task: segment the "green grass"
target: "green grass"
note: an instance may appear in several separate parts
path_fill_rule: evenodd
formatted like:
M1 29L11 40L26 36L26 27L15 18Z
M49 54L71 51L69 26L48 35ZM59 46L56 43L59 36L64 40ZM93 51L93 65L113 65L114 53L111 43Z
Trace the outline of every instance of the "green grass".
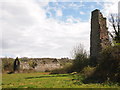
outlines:
M112 85L98 84L86 84L82 83L82 81L80 80L84 79L80 76L79 75L79 79L77 75L63 74L55 74L49 75L45 74L47 75L40 73L22 73L18 74L18 73L16 74L3 74L2 77L2 88L120 88L116 85Z

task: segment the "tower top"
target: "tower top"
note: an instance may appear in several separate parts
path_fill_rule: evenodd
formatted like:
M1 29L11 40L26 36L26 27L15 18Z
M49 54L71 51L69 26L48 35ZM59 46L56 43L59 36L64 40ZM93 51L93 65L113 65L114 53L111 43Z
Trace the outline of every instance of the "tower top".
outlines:
M100 10L98 9L94 9L96 10L92 11L92 13L96 12L100 12Z
M94 9L96 10L92 11L92 18L96 19L101 17L105 19L105 17L103 17L103 15L100 11L99 9Z

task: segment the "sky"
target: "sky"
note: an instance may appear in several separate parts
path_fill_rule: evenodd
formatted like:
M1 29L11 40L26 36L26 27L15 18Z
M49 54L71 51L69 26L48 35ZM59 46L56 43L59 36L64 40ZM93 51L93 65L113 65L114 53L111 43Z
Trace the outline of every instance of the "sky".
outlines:
M90 28L91 12L96 9L98 9L102 12L105 17L109 17L110 13L116 13L118 10L118 1L120 0L104 0L104 2L101 0L49 0L0 0L0 33L1 31L0 38L0 57L24 57L43 58L47 57L52 58L64 58L69 57L67 58L72 58L72 51L74 47L80 44L82 44L83 45L85 50L89 53L90 43Z

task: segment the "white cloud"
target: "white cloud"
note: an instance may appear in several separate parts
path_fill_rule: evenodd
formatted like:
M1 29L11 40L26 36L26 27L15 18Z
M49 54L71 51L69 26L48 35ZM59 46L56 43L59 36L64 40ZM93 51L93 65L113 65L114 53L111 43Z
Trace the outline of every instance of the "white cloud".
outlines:
M100 5L103 7L103 10L101 10L105 16L109 16L109 14L114 13L118 13L118 4L119 0L106 0L102 1L106 3ZM99 1L97 1L99 5L100 3L98 2L102 2L98 0Z
M118 13L118 3L116 2L114 3L105 3L104 6L103 13L107 16L112 13Z
M62 10L58 9L60 10L56 10L56 15L58 16L62 16L63 14L62 15Z
M21 56L36 57L65 57L69 56L70 58L70 52L75 45L79 43L83 43L87 50L89 49L89 41L90 23L88 22L80 22L80 20L78 20L76 24L74 23L70 23L58 22L57 20L49 18L50 19L46 18L46 12L43 8L42 10L43 3L42 5L34 1L24 0L27 2L22 2L22 1L18 3L16 2L7 2L1 3L2 5L0 12L2 12L2 15L0 19L2 28L2 43L3 47L2 48L3 50L2 55L5 56L12 56L17 57L15 56L23 57ZM62 15L61 11L58 11L58 16L60 16ZM70 17L68 18L74 21L74 18Z
M84 12L80 11L80 14L82 15L86 14Z
M75 3L75 1L72 2L72 3L67 6L75 9L78 9L82 7L84 7L84 5L82 1L76 1L80 4L79 5Z
M77 23L81 22L80 18L78 19L76 19L72 16L67 16L67 18L66 22L69 23Z

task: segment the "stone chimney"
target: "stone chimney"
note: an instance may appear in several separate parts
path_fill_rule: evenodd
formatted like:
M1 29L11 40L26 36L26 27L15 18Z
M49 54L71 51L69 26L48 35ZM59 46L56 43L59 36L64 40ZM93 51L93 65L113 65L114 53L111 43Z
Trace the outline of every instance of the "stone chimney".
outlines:
M106 18L104 17L103 16L101 12L99 12L101 11L97 9L93 11L92 10L91 22L91 26L90 41L90 57L93 58L95 59L93 60L97 60L98 56L99 58L99 53L100 53L102 49L109 45L110 45L108 34L108 28L106 26Z

